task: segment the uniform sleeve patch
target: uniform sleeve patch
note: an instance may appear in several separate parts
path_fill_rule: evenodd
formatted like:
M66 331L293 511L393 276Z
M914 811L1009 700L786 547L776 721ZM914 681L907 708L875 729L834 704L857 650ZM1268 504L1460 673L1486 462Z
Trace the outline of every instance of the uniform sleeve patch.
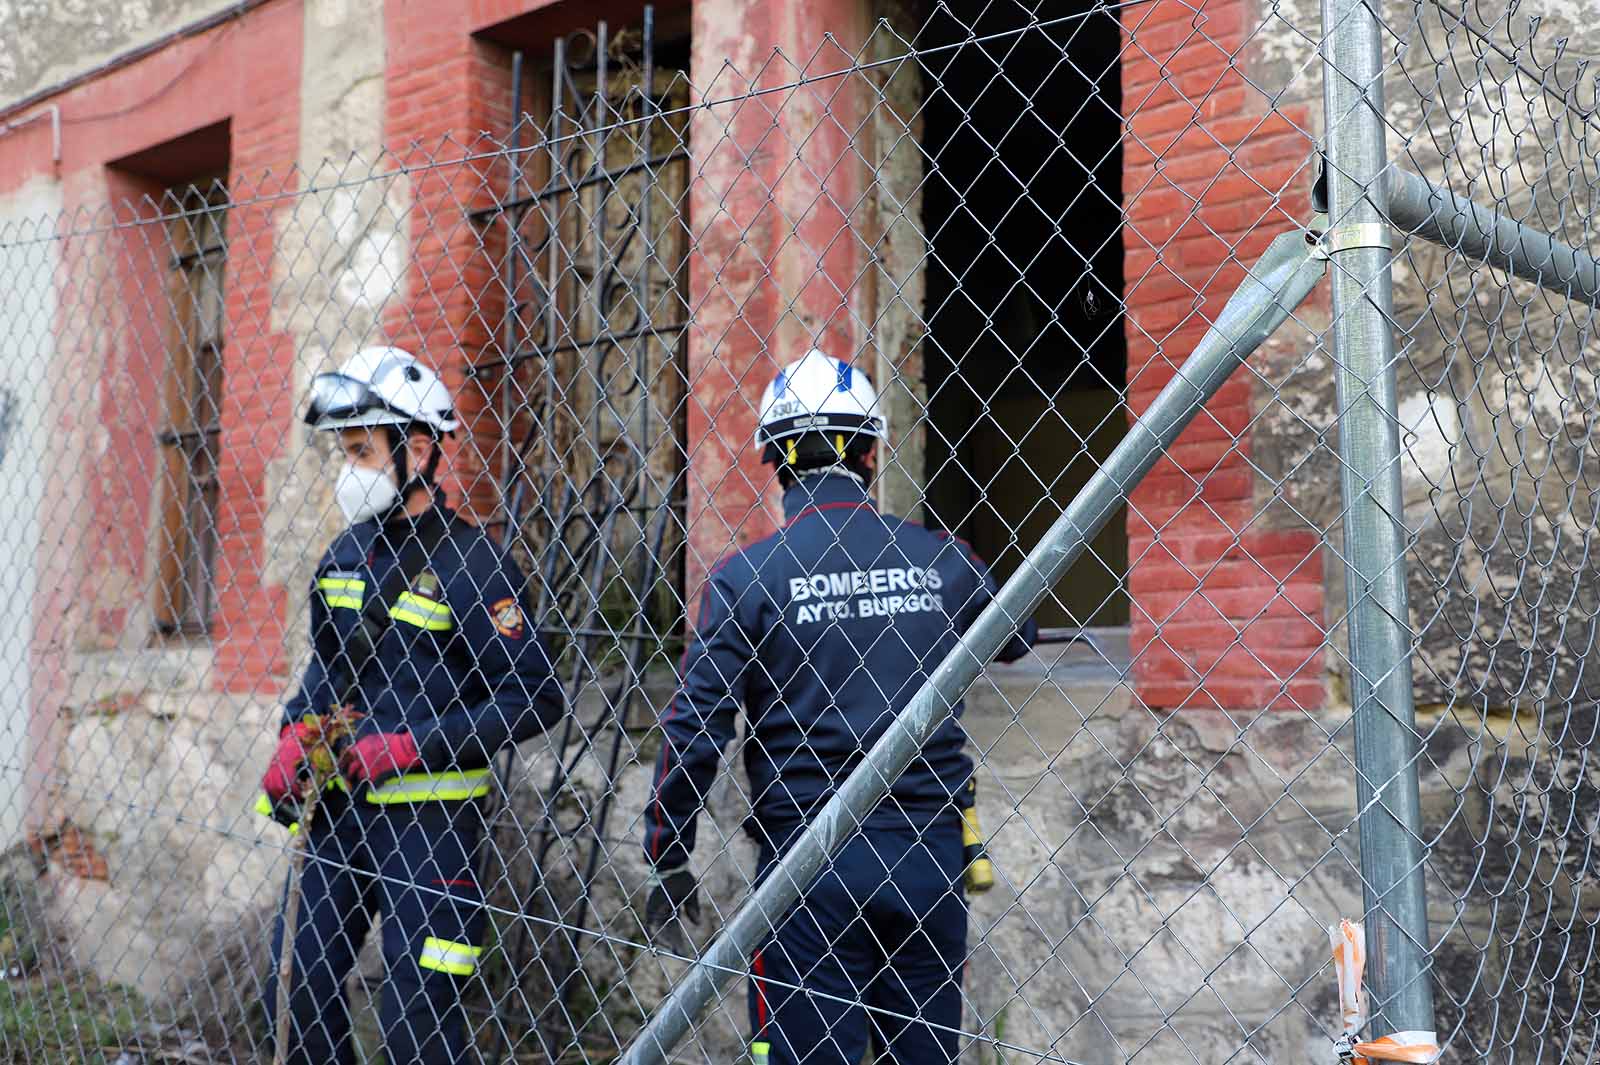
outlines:
M490 613L496 630L503 636L510 639L520 639L524 635L525 625L523 613L517 600L513 597L499 600L492 605Z

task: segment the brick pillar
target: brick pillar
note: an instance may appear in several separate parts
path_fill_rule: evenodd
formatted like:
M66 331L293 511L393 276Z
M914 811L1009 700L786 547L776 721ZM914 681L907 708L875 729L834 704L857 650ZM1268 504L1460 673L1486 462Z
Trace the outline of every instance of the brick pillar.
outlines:
M256 11L229 59L236 69L250 72L248 89L237 92L231 126L230 189L239 205L229 210L223 398L221 420L216 578L218 598L212 634L216 645L215 682L225 690L280 694L287 674L284 647L288 590L263 578L267 546L263 525L268 505L267 466L283 449L297 397L292 395L293 340L275 327L272 304L280 202L256 198L298 192L299 98L303 30L299 8L277 4Z
M745 94L848 68L863 37L867 17L859 0L823 0L803 6L776 0L698 0L694 7L691 76L699 102L730 101L695 112L692 129L690 305L694 313L688 348L688 557L686 587L693 610L704 574L720 557L773 531L777 516L776 482L752 445L760 393L779 367L815 344L843 359L863 355L864 339L850 308L866 296L855 288L863 252L854 230L864 174L853 140L863 128L865 95L858 75L829 78L758 98Z
M385 10L387 48L385 142L391 155L409 168L411 260L403 295L383 317L388 341L412 351L439 371L454 395L462 428L446 449L443 484L450 503L481 519L493 514L499 496L491 463L503 434L491 406L489 388L466 372L493 347L504 301L494 281L502 224L470 222L469 213L493 205L505 180L505 164L492 160L459 161L470 155L494 150L499 144L482 134L502 135L510 130L510 54L472 38L480 16L465 6L389 2ZM539 4L501 4L497 16Z
M1260 20L1248 0L1192 4L1160 0L1124 14L1123 95L1128 134L1124 143L1125 246L1129 397L1135 414L1146 409L1204 333L1244 274L1274 236L1308 218L1309 112L1302 103L1268 113L1268 100L1244 78L1245 43ZM1310 527L1276 527L1263 517L1270 494L1250 463L1256 402L1252 373L1238 372L1133 495L1128 519L1134 672L1139 696L1154 707L1318 707L1326 698L1321 670L1323 586L1319 535Z

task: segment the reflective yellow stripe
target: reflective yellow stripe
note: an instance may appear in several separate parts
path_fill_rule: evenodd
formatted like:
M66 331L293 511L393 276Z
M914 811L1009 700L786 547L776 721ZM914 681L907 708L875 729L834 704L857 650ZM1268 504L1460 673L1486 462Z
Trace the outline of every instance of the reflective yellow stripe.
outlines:
M751 1056L753 1065L767 1065L770 1052L770 1043L763 1041L757 1041L751 1043Z
M417 962L421 968L444 972L452 975L467 976L474 972L482 952L481 947L430 937L426 937Z
M409 592L402 592L390 610L390 617L430 631L445 631L454 628L452 614L448 605L424 598Z
M355 578L339 578L325 577L318 579L318 587L330 607L341 607L359 610L364 602L365 580Z
M962 821L965 870L964 879L967 890L975 895L986 892L994 886L994 870L983 844L982 834L976 807L967 807L960 810Z
M258 796L254 806L254 812L262 816L272 818L273 808L270 797L263 791ZM328 782L324 790L331 790L337 786L346 787L342 778L336 778ZM298 822L290 826L290 831L298 831Z
M491 791L492 773L488 768L470 771L404 774L381 785L367 790L366 801L379 804L442 800L465 800L486 796Z

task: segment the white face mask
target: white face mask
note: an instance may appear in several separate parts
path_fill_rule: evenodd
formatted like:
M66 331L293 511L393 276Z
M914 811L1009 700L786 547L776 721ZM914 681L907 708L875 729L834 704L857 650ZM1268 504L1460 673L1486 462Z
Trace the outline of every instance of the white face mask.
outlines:
M338 475L335 491L336 500L348 523L353 525L388 512L399 499L399 490L388 470L378 470L346 464Z

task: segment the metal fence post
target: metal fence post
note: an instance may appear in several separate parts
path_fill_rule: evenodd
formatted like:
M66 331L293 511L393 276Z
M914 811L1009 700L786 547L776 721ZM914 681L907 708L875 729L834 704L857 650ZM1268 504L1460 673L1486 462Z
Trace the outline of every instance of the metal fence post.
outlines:
M1322 0L1326 148L1328 161L1333 353L1337 376L1352 697L1354 712L1360 847L1372 1005L1371 1036L1434 1029L1415 734L1405 560L1407 533L1403 521L1388 229L1384 214L1385 122L1380 26L1375 12L1362 0Z

